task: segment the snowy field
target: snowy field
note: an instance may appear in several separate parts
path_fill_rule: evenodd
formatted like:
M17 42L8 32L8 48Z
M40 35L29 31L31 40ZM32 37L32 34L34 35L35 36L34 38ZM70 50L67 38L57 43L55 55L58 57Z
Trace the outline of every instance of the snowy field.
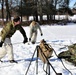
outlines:
M65 26L58 25L50 26L52 25L47 25L41 26L41 28L43 32L43 36L40 36L39 30L38 33L37 42L39 43L34 44L34 45L30 43L30 45L27 44L29 43L23 44L22 41L23 43L23 38L20 33L19 31L15 31L17 32L11 37L13 38L11 38L14 49L14 59L18 61L17 65L16 63L3 62L2 64L0 61L0 75L25 75L26 73L26 75L36 75L36 52L35 54L32 61L31 60L32 57L37 45L39 45L40 40L45 39L47 43L48 43L53 47L56 52L56 54L58 54L63 51L66 51L67 49L68 48L64 46L66 45L70 45L74 43L76 43L76 24L69 24ZM50 62L54 68L57 73L62 73L62 75L76 75L76 67L70 63L64 60L63 61L63 62L67 69L69 69L69 71L65 69L61 62L56 56L54 52L53 53L52 55L53 57L49 59ZM45 71L43 69L43 63L39 58L38 61L38 75L46 75ZM29 39L29 27L27 26L28 27L23 27L25 30L28 37ZM52 68L50 66L50 75L56 75ZM9 60L7 59L7 55L1 60L5 61ZM26 72L29 66L30 62L31 62L30 68L29 69L27 73ZM44 68L46 71L45 67ZM1 27L0 29L1 31Z

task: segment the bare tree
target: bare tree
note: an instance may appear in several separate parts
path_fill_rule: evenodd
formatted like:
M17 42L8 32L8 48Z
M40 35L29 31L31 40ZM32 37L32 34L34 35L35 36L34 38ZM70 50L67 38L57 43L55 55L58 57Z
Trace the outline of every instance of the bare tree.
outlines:
M21 12L21 23L22 21L22 10ZM21 11L22 9L22 0L21 1Z
M76 1L73 6L74 9L76 9Z
M11 14L10 13L8 0L5 0L6 8L6 14L7 12L6 17L6 21L11 20Z
M1 1L2 11L2 25L4 25L4 0Z

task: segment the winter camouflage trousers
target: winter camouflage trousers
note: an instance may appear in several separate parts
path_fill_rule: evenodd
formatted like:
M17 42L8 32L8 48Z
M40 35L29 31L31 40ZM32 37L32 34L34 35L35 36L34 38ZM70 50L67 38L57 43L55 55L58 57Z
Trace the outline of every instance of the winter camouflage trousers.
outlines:
M37 32L33 32L32 34L31 41L33 43L37 42L36 41L37 36Z
M13 46L12 46L10 38L6 38L2 47L0 47L0 59L2 59L7 53L8 59L9 60L13 60L14 59L13 52Z

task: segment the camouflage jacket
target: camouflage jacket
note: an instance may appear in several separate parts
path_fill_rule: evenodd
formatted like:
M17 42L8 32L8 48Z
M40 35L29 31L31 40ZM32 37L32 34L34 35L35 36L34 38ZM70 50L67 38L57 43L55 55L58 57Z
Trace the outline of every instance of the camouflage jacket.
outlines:
M76 42L75 44L68 46L68 50L62 52L58 54L59 59L61 57L68 61L72 63L76 66ZM65 56L66 58L64 58ZM68 56L69 57L67 57L67 56Z
M4 43L5 38L9 38L13 36L12 35L17 31L15 30L19 30L25 39L26 38L27 38L26 34L24 30L21 25L16 25L15 27L13 21L11 21L7 23L2 30L0 34L1 38L1 42L2 40Z

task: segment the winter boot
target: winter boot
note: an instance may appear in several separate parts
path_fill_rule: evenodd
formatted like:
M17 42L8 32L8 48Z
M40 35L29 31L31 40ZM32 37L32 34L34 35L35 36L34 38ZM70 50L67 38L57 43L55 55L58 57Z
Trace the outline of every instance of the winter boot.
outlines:
M17 61L13 60L8 61L11 63L17 63Z
M35 42L32 42L32 44L35 44Z
M0 62L3 62L1 59Z

